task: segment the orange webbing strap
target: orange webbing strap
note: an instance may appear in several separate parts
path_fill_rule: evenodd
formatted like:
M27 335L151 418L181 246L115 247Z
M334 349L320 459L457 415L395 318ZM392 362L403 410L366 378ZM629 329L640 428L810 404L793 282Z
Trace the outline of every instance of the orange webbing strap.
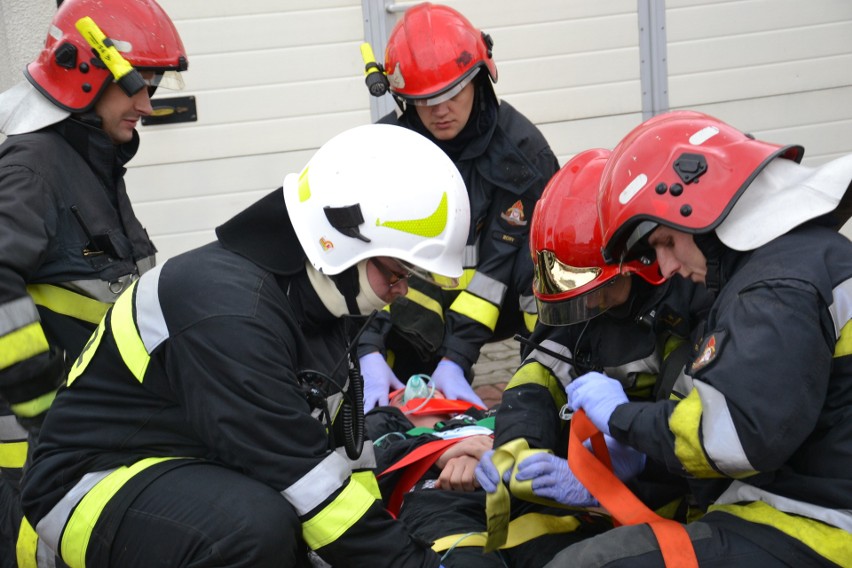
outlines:
M465 438L454 438L452 439L443 439L430 442L418 447L388 468L380 473L378 477L405 468L400 480L396 484L389 500L387 509L396 519L404 496L437 460L446 448L460 441Z
M568 459L570 468L577 478L612 516L616 522L626 525L647 523L656 536L666 566L681 568L698 568L698 564L692 544L683 525L679 523L659 516L644 505L613 473L603 462L610 463L609 456L603 435L591 422L581 409L574 413L571 421L568 450ZM591 438L594 454L582 443Z

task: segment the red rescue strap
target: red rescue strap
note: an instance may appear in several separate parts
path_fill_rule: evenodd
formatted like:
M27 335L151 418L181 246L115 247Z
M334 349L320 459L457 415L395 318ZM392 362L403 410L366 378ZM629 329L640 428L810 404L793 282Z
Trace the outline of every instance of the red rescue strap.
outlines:
M694 549L684 526L680 523L659 516L647 507L613 474L609 455L603 435L590 421L582 409L573 414L571 421L568 450L568 460L570 468L577 478L609 513L617 524L630 525L647 523L656 536L666 567L681 568L699 568ZM582 442L590 438L594 454Z
M444 450L466 438L458 438L435 440L419 446L394 464L379 474L378 478L399 469L406 468L400 479L395 486L388 503L387 509L395 519L398 515L399 511L404 496L440 457Z

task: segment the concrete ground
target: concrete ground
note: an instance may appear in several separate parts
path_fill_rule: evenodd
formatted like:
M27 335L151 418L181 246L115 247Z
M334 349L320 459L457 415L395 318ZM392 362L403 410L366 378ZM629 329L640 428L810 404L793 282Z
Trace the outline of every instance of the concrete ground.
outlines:
M503 391L520 363L520 344L512 338L501 342L486 344L480 352L480 356L474 367L474 376L473 389L489 408L500 402Z

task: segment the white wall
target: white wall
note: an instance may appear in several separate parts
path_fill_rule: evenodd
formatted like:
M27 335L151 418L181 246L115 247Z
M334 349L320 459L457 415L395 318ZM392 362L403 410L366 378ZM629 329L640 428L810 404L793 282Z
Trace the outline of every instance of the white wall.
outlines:
M359 47L365 36L361 0L160 0L183 36L190 60L184 95L193 95L197 100L198 122L141 127L142 147L126 175L137 212L160 250L160 260L212 240L214 227L260 196L278 186L287 172L298 171L319 145L339 131L370 121L370 97L364 86ZM666 7L668 46L668 97L671 108L692 108L713 114L761 138L781 143L801 143L807 147L805 162L815 165L852 150L852 1L843 0L668 0ZM611 147L642 119L638 8L640 0L444 0L493 37L499 77L496 91L539 125L562 163L590 147ZM0 0L0 79L3 89L15 81L9 78L39 50L55 2L51 0ZM373 45L380 60L383 47Z

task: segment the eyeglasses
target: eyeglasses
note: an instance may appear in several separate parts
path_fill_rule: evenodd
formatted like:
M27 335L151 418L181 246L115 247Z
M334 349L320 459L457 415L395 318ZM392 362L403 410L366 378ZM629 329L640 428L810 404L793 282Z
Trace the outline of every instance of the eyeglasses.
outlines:
M377 258L370 259L379 270L387 281L389 287L393 287L403 281L409 279L413 274L409 271L401 272L393 270L390 268Z

